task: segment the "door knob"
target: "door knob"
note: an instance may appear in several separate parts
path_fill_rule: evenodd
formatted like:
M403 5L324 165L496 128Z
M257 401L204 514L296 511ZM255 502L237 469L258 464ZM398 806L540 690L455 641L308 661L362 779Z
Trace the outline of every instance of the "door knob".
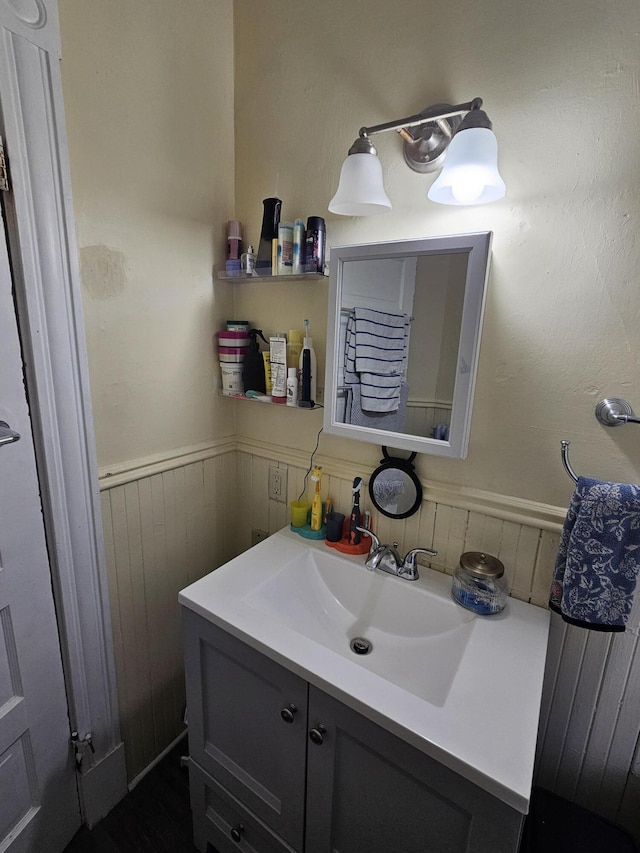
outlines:
M11 429L5 421L0 420L0 446L6 445L18 441L20 438L20 434Z
M230 830L230 834L233 840L238 844L242 839L242 834L244 831L244 827L242 823L238 823Z
M297 712L297 707L293 704L290 703L287 707L283 708L280 712L281 717L286 723L291 724L294 722L294 716Z
M325 726L320 723L318 726L310 730L309 737L312 742L317 745L322 745L324 738L324 734L326 734L327 730Z

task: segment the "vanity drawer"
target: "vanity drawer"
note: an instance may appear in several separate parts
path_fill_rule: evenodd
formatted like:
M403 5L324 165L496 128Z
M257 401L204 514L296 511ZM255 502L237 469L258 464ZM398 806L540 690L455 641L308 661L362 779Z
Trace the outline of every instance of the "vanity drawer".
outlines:
M189 776L192 811L194 816L194 841L199 850L206 853L208 843L214 846L219 853L291 853L297 852L269 830L269 829L192 760L189 760Z

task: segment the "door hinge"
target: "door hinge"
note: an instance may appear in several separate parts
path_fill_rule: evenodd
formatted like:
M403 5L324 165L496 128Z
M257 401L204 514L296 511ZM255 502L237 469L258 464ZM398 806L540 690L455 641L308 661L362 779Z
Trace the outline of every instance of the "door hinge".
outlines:
M8 175L3 142L1 135L0 138L0 191L9 191L9 186Z
M95 749L93 745L91 733L87 733L82 739L77 731L73 731L71 734L70 742L74 750L77 770L81 767L86 749L89 748L91 752L95 754Z

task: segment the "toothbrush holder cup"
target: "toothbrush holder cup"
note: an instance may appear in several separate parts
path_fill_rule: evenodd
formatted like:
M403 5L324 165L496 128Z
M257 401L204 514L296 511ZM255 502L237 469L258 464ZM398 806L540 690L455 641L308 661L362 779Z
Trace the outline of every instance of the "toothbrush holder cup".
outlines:
M308 522L309 513L312 505L307 501L301 500L290 501L291 517L291 523L293 527L301 528L305 526Z

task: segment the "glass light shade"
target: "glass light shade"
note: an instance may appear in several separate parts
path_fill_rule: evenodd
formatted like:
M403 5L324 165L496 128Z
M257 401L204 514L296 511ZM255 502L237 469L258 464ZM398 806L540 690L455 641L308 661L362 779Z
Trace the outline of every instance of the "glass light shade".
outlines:
M340 215L355 216L367 216L386 212L393 207L384 189L383 182L382 168L379 160L375 154L367 153L356 153L348 155L343 164L341 170L338 189L328 206L329 211Z
M497 158L497 140L492 130L480 127L473 127L462 130L455 134L448 148L444 166L439 176L428 191L428 198L434 202L453 205L468 205L489 203L505 196L505 185L498 171Z

